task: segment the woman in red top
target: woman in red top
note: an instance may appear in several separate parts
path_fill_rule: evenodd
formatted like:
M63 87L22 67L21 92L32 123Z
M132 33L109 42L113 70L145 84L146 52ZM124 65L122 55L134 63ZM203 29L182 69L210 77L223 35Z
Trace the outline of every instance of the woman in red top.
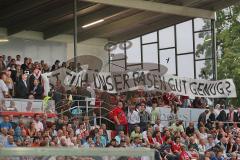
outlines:
M154 144L154 138L152 137L152 133L151 132L147 132L147 137L146 141L148 145L153 146Z
M161 136L161 132L159 131L158 130L155 134L154 138L155 144L159 146L163 144L163 141Z
M176 155L180 155L178 154L182 151L181 150L180 137L176 137L175 141L172 145L172 149L171 147L173 153Z
M185 146L181 146L182 153L181 151L179 160L190 160L191 159L189 155L186 150Z

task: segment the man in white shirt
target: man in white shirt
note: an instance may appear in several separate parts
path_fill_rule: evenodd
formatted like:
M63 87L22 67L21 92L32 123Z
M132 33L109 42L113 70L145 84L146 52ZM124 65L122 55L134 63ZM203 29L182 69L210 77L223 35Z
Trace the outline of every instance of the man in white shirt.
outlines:
M139 124L140 122L140 118L138 113L135 109L135 106L131 104L129 107L129 110L127 116L128 123L129 129L129 133L130 135L133 130L134 130L135 126Z
M39 114L35 114L34 118L35 128L37 132L39 131L43 131L44 127L43 129L43 124L40 120L40 115Z
M0 100L4 99L7 95L8 97L8 88L4 81L5 81L7 77L6 78L6 73L0 73Z

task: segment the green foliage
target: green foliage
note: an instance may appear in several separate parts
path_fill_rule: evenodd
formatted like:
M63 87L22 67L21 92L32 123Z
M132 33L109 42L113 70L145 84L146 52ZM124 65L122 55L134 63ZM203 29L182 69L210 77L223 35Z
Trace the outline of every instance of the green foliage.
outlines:
M236 86L237 94L240 98L240 4L225 9L217 12L216 29L216 35L218 54L218 79L232 78L234 81ZM197 46L196 52L196 56L203 55L207 58L212 55L211 45L211 41L207 41L211 36L209 32L205 32L200 34L199 33L199 38L203 37L205 39L204 43ZM212 73L212 61L206 62L205 63L205 67L202 69L200 77L204 78L208 78ZM209 27L209 22L205 21L203 28ZM240 104L240 99L233 104Z

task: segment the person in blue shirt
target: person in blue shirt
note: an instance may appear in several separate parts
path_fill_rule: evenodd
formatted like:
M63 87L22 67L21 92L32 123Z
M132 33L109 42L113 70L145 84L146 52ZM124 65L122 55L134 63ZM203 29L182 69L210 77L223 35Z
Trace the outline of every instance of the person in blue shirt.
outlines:
M224 160L223 151L221 150L219 150L217 151L215 156L210 159L212 160Z
M100 146L106 147L105 146L107 145L107 141L105 137L103 135L103 129L99 129L99 130L95 137L94 136L94 141L96 145L97 140L100 141Z
M16 143L15 145L13 136L8 136L7 144L6 142L4 146L5 147L7 148L16 147Z
M10 122L9 121L9 116L4 116L3 120L4 121L0 123L0 131L2 128L6 128L8 131L11 127L12 129L12 126Z
M94 146L94 143L92 137L88 136L87 138L86 136L86 141L83 145L83 147L88 148L90 148Z
M0 145L4 145L3 146L7 143L7 137L8 137L7 133L7 129L6 128L2 128L0 134Z

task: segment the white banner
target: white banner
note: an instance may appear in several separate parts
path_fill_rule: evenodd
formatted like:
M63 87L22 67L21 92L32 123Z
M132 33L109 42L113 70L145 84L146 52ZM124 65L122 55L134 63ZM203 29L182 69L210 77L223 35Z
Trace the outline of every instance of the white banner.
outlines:
M148 91L154 91L152 90L167 92L171 92L180 95L194 97L198 96L199 97L222 98L227 97L236 97L236 91L235 86L232 79L227 79L216 81L203 80L199 80L187 78L183 78L175 76L169 75L160 75L160 73L155 71L142 71L120 72L105 72L81 71L77 73L64 68L55 71L50 75L48 74L49 81L51 84L55 84L56 79L60 79L65 86L82 86L86 83L96 89L101 90L108 89L104 91L111 93L117 93L136 90L141 89Z

